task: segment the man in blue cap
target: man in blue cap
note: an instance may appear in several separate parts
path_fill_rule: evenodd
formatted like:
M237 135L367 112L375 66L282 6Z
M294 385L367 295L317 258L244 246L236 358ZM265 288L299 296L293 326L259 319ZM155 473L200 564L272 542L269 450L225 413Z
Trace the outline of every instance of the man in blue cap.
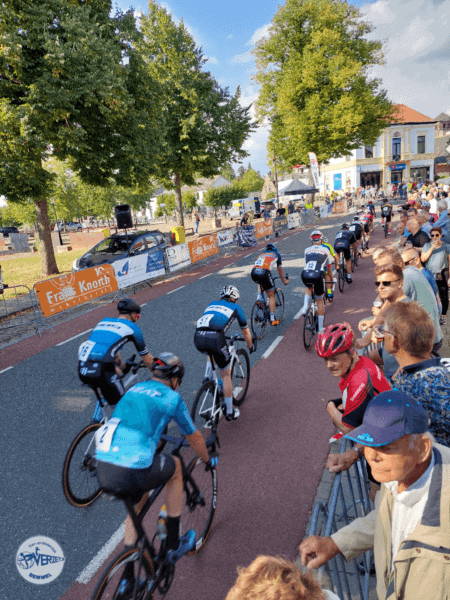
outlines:
M378 394L367 407L361 426L344 436L364 446L364 455L371 467L373 476L383 484L375 502L375 509L365 517L359 518L329 537L310 536L300 544L301 562L309 568L317 568L341 552L348 562L370 549L374 549L378 599L389 600L403 598L407 600L447 600L450 587L450 449L435 443L428 431L428 416L424 409L410 396L396 389Z

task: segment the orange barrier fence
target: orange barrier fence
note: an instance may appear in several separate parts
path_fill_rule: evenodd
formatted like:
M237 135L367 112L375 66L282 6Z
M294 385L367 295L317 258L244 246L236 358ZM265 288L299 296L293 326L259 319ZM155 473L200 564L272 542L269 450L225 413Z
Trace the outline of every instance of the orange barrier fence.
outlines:
M188 242L189 250L192 263L199 261L219 253L218 243L216 234L210 234L212 235L207 235L192 241Z

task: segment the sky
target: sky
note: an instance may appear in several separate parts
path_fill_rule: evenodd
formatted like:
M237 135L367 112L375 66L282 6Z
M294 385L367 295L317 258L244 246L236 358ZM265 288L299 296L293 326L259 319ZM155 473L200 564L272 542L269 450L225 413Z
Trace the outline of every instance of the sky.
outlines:
M384 41L385 65L374 67L373 75L382 78L382 87L387 90L389 99L393 102L404 104L432 118L443 112L450 112L450 0L382 0L370 1L354 0L353 4L359 6L366 20L376 27L371 37ZM229 87L232 94L240 86L242 104L249 105L256 101L259 87L251 79L256 70L251 51L257 41L266 35L279 4L273 0L258 1L254 0L229 0L218 2L203 0L170 0L160 3L173 14L174 21L183 18L186 27L209 60L205 66L223 87ZM261 126L246 142L244 147L251 155L243 161L246 168L249 163L264 176L268 171L266 146L268 138L268 130ZM131 7L137 12L147 12L147 3L137 0L134 4L127 0L118 0L117 5L124 10Z

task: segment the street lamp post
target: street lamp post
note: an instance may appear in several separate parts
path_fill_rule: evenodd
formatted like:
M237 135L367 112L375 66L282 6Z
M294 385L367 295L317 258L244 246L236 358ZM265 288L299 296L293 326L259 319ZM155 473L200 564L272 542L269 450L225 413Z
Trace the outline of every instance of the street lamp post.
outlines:
M58 231L60 243L60 245L63 245L61 233L60 228L58 224L57 218L55 204L55 202L52 198L51 203L53 206L55 217L55 221L57 228L58 226Z

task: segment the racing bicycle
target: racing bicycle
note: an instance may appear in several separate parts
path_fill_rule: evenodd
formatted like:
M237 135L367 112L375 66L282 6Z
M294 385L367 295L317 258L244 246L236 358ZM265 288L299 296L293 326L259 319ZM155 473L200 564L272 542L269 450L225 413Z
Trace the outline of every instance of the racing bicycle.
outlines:
M62 483L64 495L70 504L75 507L85 507L93 503L102 493L96 478L95 442L94 437L98 429L108 421L115 407L109 405L101 396L98 389L93 388L97 401L94 417L99 417L81 430L74 439L69 448L64 461L62 476ZM142 361L138 363L133 363L134 355L130 361L131 373L128 378L124 379L124 386L126 390L141 380L145 379L147 368Z
M191 412L191 417L199 430L211 428L217 428L218 424L225 414L225 405L223 392L219 384L216 367L213 357L210 354L209 359L211 361L212 373L212 378L204 382L196 395ZM225 338L229 340L228 349L231 357L230 368L233 390L233 404L240 407L244 401L248 390L250 374L250 363L248 354L246 350L241 348L236 351L235 344L236 341L245 341L238 334Z
M311 291L312 296L310 305L308 311L304 317L303 330L303 340L305 349L310 350L312 346L314 337L318 331L319 326L318 323L318 315L317 298L314 291L314 286L312 286ZM324 275L322 275L324 288L325 292L323 296L323 300L325 307L327 302L326 283ZM343 256L343 252L339 254Z
M356 252L352 244L351 255L352 272L353 271L354 271L358 264L359 252L359 246Z
M252 309L251 316L251 326L253 334L258 340L262 339L270 322L270 313L268 295L260 286L260 294L262 295L262 299L257 299ZM279 287L275 287L275 320L277 320L281 323L283 319L285 310L285 300L283 291ZM277 276L273 278L274 282L281 277ZM287 272L285 276L287 280L288 278Z
M347 272L345 264L344 253L340 251L339 255L338 274L337 272L338 278L338 286L341 293L343 293L345 284L347 282L346 277Z
M124 575L125 568L131 561L134 566L135 585L132 594L125 596L130 600L152 600L156 591L163 597L168 591L174 579L175 566L167 561L165 521L162 511L160 512L156 532L150 542L142 525L143 519L164 489L164 485L152 491L139 515L135 512L133 502L125 495L111 495L123 501L134 525L138 538L134 546L126 548L111 561L104 571L92 595L90 600L113 600L118 597L120 583ZM188 445L184 437L176 438L164 434L160 437L166 443L170 443L174 448L172 454L180 459L182 468L185 499L180 520L184 530L194 529L196 533L196 545L189 554L196 554L202 549L210 534L215 514L218 489L216 468L211 468L207 471L201 458L195 457L186 465L183 459L182 449ZM210 452L214 452L218 444L217 433L214 426L206 444Z

